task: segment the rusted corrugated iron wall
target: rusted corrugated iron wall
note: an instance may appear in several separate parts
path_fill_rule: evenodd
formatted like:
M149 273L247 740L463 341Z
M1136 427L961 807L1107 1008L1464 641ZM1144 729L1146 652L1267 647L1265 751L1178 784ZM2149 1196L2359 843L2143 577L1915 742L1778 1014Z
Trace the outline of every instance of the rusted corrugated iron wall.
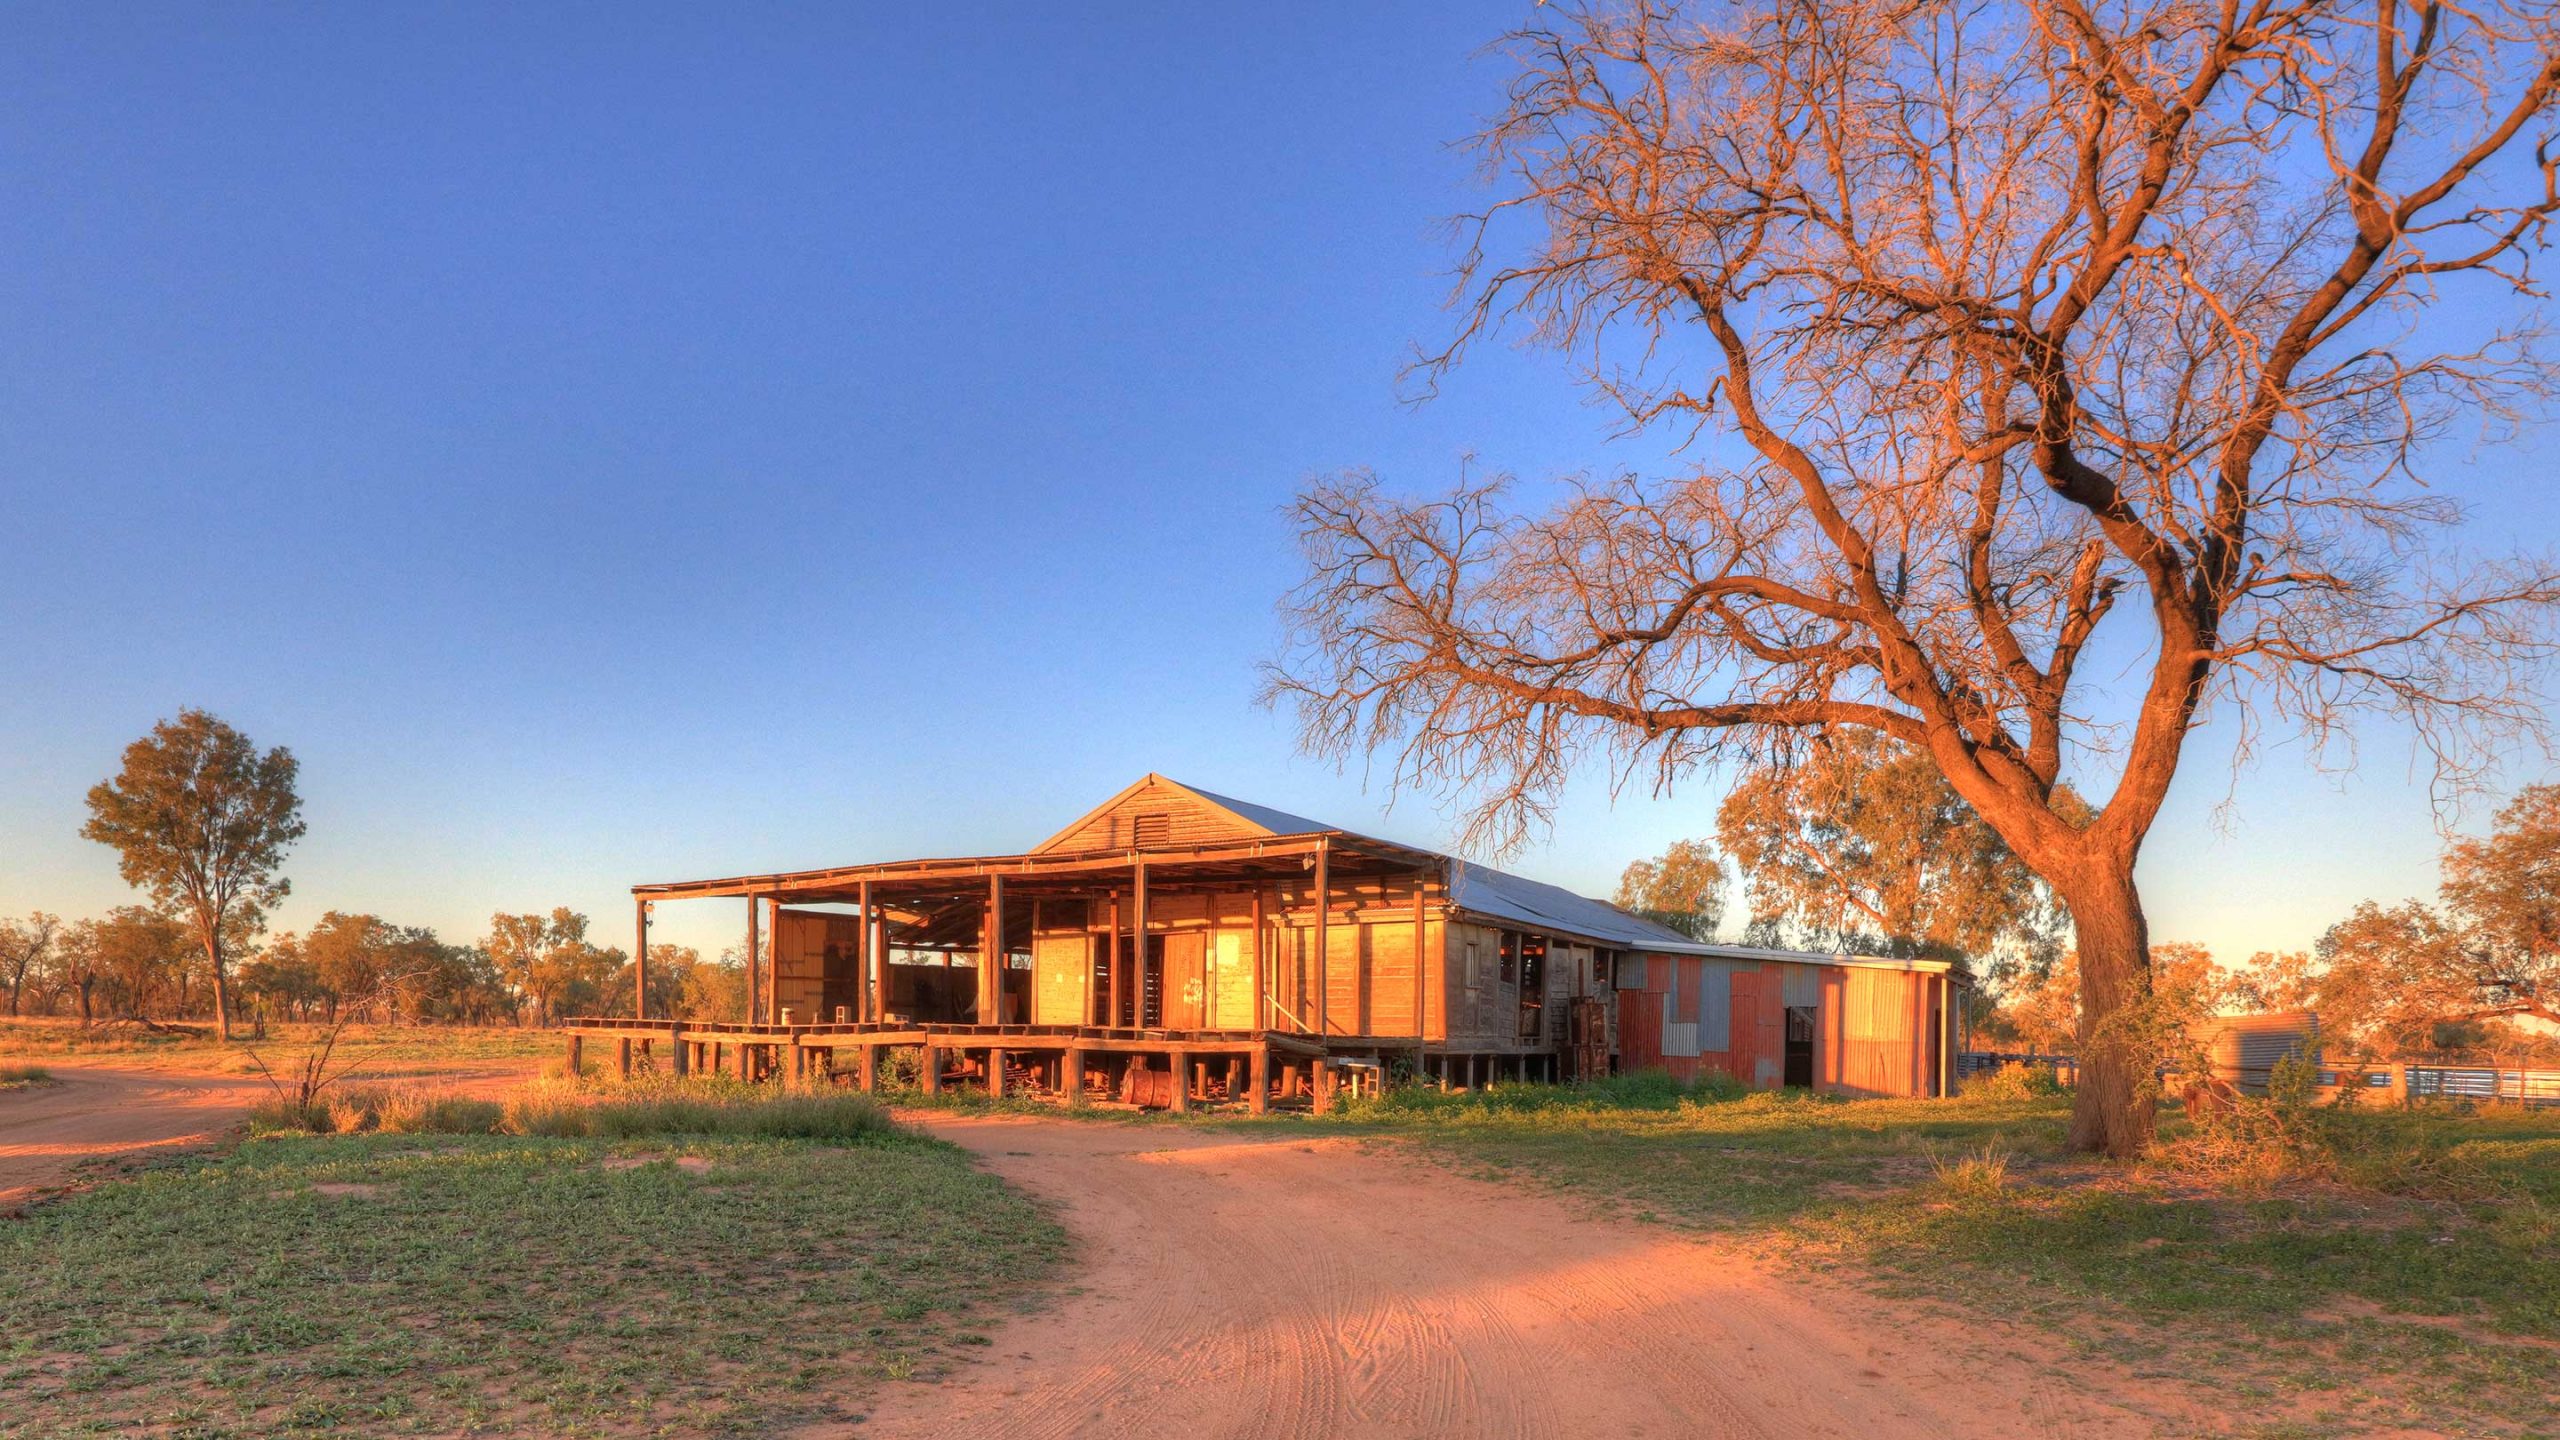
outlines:
M1629 1070L1659 1067L1685 1082L1709 1071L1724 1072L1756 1087L1773 1088L1784 1082L1785 1011L1792 1005L1816 1010L1814 1084L1822 1090L1854 1096L1912 1096L1929 1094L1930 979L1924 972L1652 954L1631 959L1619 999L1620 1063Z

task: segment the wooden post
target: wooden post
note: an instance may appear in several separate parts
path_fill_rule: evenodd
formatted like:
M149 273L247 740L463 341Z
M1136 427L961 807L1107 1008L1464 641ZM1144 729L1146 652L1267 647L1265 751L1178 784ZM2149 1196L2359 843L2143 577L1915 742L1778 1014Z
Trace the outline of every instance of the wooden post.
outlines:
M1084 1078L1087 1053L1083 1049L1071 1046L1064 1053L1061 1070L1061 1092L1066 1106L1079 1108L1085 1105L1086 1099Z
M740 1018L752 1023L762 1017L762 1007L759 1002L760 954L759 920L761 907L759 899L751 895L746 900L747 911L745 961L745 1012Z
M1265 974L1266 918L1263 886L1257 881L1253 891L1251 911L1253 938L1251 947L1252 981L1251 1029L1261 1030L1269 1027L1268 999Z
M978 1022L991 1025L1003 1023L1001 970L1004 958L1003 876L990 873L980 956Z
M1142 1029L1147 1023L1146 1008L1147 982L1150 969L1148 938L1148 889L1146 865L1142 857L1133 864L1133 885L1132 946L1136 975L1133 1003L1133 1021Z
M990 1099L1002 1099L1005 1087L1005 1050L992 1047L987 1052L987 1065L986 1088Z
M1417 870L1414 877L1415 889L1412 908L1413 940L1412 944L1414 1032L1418 1043L1427 1038L1425 969L1426 901L1429 871Z
M860 1092L867 1095L876 1093L878 1045L865 1044L858 1047L857 1076L857 1085Z
M765 920L766 972L762 994L765 1010L762 1019L767 1023L779 1023L781 1008L779 1004L779 960L782 901L777 897L767 897L765 901Z
M884 912L868 919L871 1001L870 1020L875 1023L886 1023L892 992L891 951L887 916ZM871 894L869 883L865 881L864 892L867 897Z
M635 896L636 923L635 956L635 1003L634 1018L646 1019L646 1004L649 901Z
M1314 880L1315 918L1313 932L1316 975L1316 991L1314 1003L1316 1033L1320 1036L1329 1035L1329 957L1328 948L1329 900L1329 838L1319 840L1314 859Z
M567 1037L567 1068L570 1078L575 1079L582 1073L583 1035L573 1030Z
M1268 1111L1270 1080L1270 1047L1265 1044L1256 1046L1250 1053L1250 1074L1248 1098L1249 1113L1262 1114Z
M632 1071L633 1043L628 1037L619 1039L617 1047L617 1058L619 1078L625 1081L630 1079Z
M673 1074L679 1078L686 1076L690 1070L689 1042L683 1036L680 1029L670 1029L670 1063Z
M1120 892L1115 888L1110 895L1110 934L1106 957L1108 1007L1105 1016L1106 1027L1120 1026L1123 1011L1124 991L1123 961L1121 955L1122 915Z
M941 1086L941 1058L939 1048L927 1042L921 1049L920 1080L922 1091L927 1096L939 1095Z
M872 972L874 953L874 913L871 882L864 880L858 885L858 904L861 920L857 943L854 1019L858 1022L867 1022L877 1017L872 991Z
M1333 1096L1333 1080L1332 1065L1322 1060L1313 1063L1313 1113L1319 1116L1329 1114L1332 1108Z
M1169 1056L1170 1077L1170 1108L1175 1114L1188 1113L1190 1106L1191 1062L1185 1052L1176 1049Z

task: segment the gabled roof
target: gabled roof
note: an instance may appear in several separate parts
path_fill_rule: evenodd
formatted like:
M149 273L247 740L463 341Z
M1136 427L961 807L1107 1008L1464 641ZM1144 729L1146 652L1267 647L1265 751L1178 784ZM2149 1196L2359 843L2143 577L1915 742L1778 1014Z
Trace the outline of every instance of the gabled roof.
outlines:
M1448 869L1451 904L1488 920L1503 921L1591 940L1612 948L1695 950L1697 941L1611 904L1545 883L1438 854ZM1046 851L1087 828L1093 821L1152 787L1169 787L1216 809L1256 833L1277 836L1324 834L1359 836L1350 829L1207 790L1151 773L1086 813L1039 847Z
M1165 777L1157 777L1241 818L1260 826L1275 835L1286 835L1337 832L1349 833L1346 827L1335 826L1250 802L1227 797Z
M1302 817L1211 792L1150 772L1084 813L1027 853L1042 854L1070 847L1068 843L1103 817L1153 791L1161 804L1163 791L1171 790L1221 815L1235 836L1269 836L1351 832Z

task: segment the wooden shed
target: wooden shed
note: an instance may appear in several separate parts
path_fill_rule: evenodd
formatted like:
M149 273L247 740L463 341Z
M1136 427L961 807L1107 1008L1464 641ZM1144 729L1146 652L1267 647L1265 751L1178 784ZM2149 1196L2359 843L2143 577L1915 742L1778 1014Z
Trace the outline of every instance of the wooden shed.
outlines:
M928 1087L955 1079L1052 1090L1075 1102L1098 1090L1183 1107L1196 1100L1324 1099L1338 1061L1396 1063L1439 1084L1480 1084L1500 1078L1571 1078L1654 1064L1685 1075L1715 1065L1756 1084L1814 1083L1854 1093L1935 1094L1944 1088L1947 968L1706 946L1598 900L1423 849L1382 840L1149 774L1019 854L899 861L634 887L642 955L652 906L677 901L742 900L751 955L750 1014L716 1026L651 1017L642 975L642 1014L576 1021L578 1035L671 1050L677 1067L830 1068L849 1057L866 1084L884 1047L921 1046ZM1811 1027L1811 1070L1791 1070L1798 1021Z

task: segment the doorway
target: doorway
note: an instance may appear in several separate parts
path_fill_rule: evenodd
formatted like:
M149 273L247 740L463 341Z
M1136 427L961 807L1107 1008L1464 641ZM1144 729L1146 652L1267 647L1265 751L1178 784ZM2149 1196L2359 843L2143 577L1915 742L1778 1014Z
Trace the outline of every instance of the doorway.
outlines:
M1809 1089L1814 1084L1815 1066L1815 1042L1817 1006L1790 1006L1785 1008L1784 1086Z

